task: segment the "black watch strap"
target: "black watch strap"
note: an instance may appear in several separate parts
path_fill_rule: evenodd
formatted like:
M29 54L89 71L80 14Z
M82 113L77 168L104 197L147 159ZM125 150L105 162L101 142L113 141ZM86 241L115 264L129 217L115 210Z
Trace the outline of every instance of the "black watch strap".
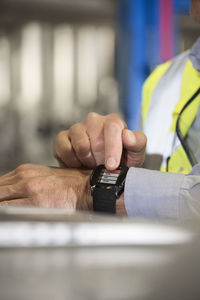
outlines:
M97 188L94 189L92 195L93 193L93 210L97 212L103 212L108 213L115 214L116 210L116 198L115 189L105 189L103 190L97 187ZM108 200L109 198L109 202Z

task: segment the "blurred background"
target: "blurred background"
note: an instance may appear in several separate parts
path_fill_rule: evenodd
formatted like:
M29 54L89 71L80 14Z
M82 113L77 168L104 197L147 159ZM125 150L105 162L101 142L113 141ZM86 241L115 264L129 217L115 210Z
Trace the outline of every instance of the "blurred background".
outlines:
M92 110L102 114L117 112L123 115L130 128L136 129L141 97L141 88L145 79L154 68L158 64L189 48L199 36L200 28L189 16L190 0L0 0L0 175L14 168L19 164L27 162L50 165L56 164L52 151L53 140L58 131L68 128L72 124L81 120Z

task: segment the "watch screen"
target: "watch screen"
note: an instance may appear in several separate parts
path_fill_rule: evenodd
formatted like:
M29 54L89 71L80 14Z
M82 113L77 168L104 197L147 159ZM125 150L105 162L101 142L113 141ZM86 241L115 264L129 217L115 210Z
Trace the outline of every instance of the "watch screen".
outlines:
M103 169L100 175L99 181L100 183L111 184L115 185L120 174L120 170L108 171L110 170L104 169Z

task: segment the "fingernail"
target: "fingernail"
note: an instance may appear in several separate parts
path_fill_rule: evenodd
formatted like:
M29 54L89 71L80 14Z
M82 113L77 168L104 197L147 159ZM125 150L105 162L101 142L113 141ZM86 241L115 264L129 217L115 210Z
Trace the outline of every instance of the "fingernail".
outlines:
M132 144L136 144L136 139L134 133L131 131L126 132L128 133L128 136L129 140Z
M108 167L112 168L116 166L116 162L115 158L111 157L109 158L108 158L106 162Z

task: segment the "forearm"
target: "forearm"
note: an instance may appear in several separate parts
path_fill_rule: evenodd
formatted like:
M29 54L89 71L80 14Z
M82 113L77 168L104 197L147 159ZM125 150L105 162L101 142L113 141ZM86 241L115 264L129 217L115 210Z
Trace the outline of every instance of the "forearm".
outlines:
M177 220L191 219L195 217L200 218L200 166L197 166L194 172L188 175L171 173L167 173L142 169L131 168L128 173L127 176L125 188L125 207L129 216L161 219L179 219Z

